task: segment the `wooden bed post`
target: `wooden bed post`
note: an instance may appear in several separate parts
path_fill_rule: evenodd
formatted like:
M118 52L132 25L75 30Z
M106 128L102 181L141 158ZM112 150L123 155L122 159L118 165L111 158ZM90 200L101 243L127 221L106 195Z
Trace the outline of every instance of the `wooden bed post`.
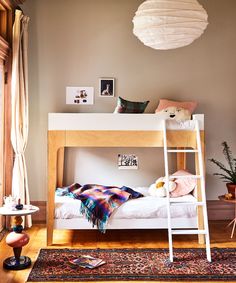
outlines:
M204 228L203 210L203 208L202 206L198 206L197 210L198 224L198 229L200 230L204 230L205 226ZM204 131L202 131L200 132L201 140L202 156L204 165L204 175L205 173L205 142ZM197 182L197 197L199 202L203 201L202 200L201 187L200 179L198 179ZM196 175L198 175L200 174L199 170L198 153L196 153L195 156L195 161ZM199 244L205 244L205 236L200 234L199 236L198 234L198 240Z
M54 218L55 200L55 191L57 183L57 179L58 157L58 153L60 148L64 147L65 143L65 132L63 131L48 131L48 190L47 211L47 245L52 245L53 241Z
M186 153L184 152L178 152L177 155L177 170L185 170L186 168ZM183 147L178 147L177 149L182 150L186 149Z
M62 148L59 148L58 153L58 159L57 164L58 168L57 173L57 187L63 187L63 179L64 173L63 175L64 169L64 151L65 151L64 147L60 147Z

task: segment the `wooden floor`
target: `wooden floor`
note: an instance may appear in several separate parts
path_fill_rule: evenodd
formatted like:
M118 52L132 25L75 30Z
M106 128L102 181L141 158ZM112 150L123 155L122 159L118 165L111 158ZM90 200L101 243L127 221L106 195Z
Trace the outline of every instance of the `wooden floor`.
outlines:
M104 235L97 231L82 231L60 230L54 231L54 244L51 248L62 248L66 247L87 248L163 248L168 247L167 234L167 230L121 230L107 231ZM26 282L30 269L18 271L9 271L3 270L2 266L3 260L7 257L12 256L12 249L5 244L5 238L0 243L0 283L21 283ZM33 263L35 261L40 248L46 248L46 230L45 225L35 225L27 231L31 238L29 244L23 248L22 254L30 257ZM227 222L218 221L218 222L210 222L211 247L236 247L236 234L232 240L230 237L231 228L226 228ZM201 245L198 245L197 236L183 235L181 236L174 236L174 247L178 248L185 247L205 247Z

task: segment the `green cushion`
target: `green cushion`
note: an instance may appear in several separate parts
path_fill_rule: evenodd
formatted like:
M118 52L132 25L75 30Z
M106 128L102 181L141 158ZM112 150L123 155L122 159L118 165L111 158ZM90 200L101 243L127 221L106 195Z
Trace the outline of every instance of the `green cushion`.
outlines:
M126 100L120 97L118 97L117 106L114 112L115 113L143 113L145 110L149 102L150 101L138 102L134 102Z

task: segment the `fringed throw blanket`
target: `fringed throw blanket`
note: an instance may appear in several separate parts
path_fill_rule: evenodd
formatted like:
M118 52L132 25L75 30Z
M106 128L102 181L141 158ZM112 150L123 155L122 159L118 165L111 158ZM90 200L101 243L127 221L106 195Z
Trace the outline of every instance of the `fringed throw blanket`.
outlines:
M104 232L109 218L114 210L122 204L130 199L134 198L138 198L143 196L142 194L135 191L130 188L124 186L119 188L118 187L97 185L95 184L87 184L83 186L76 183L68 187L63 188L59 188L55 191L58 196L67 195L81 201L81 212L92 224L97 226L100 231Z

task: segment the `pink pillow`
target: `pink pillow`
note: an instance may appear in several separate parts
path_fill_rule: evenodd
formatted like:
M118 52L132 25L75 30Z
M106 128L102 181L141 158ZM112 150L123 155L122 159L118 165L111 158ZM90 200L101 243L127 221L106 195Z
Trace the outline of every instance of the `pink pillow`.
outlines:
M155 111L155 113L159 112L168 107L174 107L181 108L189 110L189 111L191 115L197 106L197 102L192 101L186 102L181 102L175 101L164 99L160 99L159 105Z
M180 170L176 172L172 175L176 176L175 182L176 184L177 185L175 190L170 193L170 196L173 197L178 197L186 195L193 191L197 184L197 180L193 178L190 178L178 179L178 176L193 175L188 172L184 170Z

